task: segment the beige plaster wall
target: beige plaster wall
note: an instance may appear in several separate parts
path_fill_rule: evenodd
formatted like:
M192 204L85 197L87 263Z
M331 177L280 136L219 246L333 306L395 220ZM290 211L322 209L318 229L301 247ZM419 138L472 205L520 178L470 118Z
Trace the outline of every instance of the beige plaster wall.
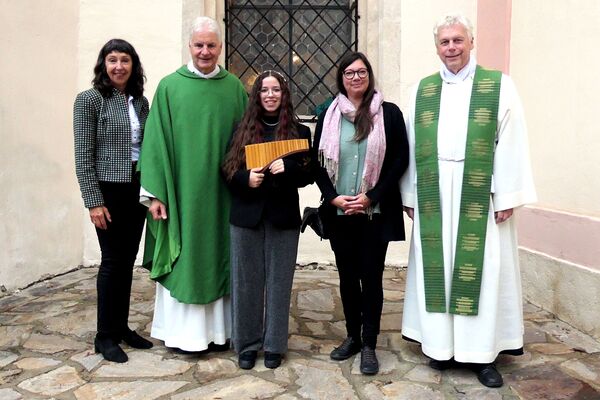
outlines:
M0 100L0 221L0 285L9 290L25 285L45 275L63 272L80 264L83 248L81 238L81 217L78 206L80 201L74 178L71 120L73 95L77 88L77 52L78 0L43 2L32 0L0 0L0 32L2 51L0 58Z
M127 40L134 46L140 57L147 77L145 88L145 94L151 102L157 85L161 78L172 72L188 60L187 40L182 40L188 29L182 24L195 16L194 10L201 7L203 2L198 0L190 1L132 0L125 2L118 0L104 0L100 2L92 0L82 0L80 5L79 28L79 55L77 61L77 87L72 93L72 99L77 92L89 88L93 75L92 71L100 49L109 39L117 37ZM99 264L100 254L96 234L88 218L88 213L80 201L79 211L82 215L82 225L84 246L83 265Z
M593 0L531 0L512 2L511 74L517 85L526 111L534 173L539 200L538 206L591 216L600 216L600 164L597 159L600 152L600 123L598 119L598 94L600 90L600 80L596 79L597 67L600 63L600 56L595 41L599 34L600 2Z

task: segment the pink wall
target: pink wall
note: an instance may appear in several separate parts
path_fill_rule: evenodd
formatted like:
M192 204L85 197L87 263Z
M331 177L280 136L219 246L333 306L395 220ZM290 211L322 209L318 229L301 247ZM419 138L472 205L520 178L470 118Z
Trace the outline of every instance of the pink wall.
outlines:
M568 262L588 267L600 271L600 219L553 210L531 207L526 207L518 211L519 245ZM500 70L508 74L510 70L510 52L511 32L512 0L478 0L475 46L477 53L477 62L483 66Z
M510 67L510 52L512 0L478 0L475 45L477 52L477 60L480 65L490 68L500 70L508 74Z

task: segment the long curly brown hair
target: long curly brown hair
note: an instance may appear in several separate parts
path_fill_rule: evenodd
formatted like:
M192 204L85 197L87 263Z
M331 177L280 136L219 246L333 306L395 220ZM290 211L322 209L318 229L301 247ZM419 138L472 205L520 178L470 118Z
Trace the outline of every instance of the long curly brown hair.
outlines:
M279 109L278 122L278 126L275 135L276 140L294 139L298 137L298 119L294 112L291 96L288 84L282 74L276 71L268 70L260 74L256 79L252 87L247 108L245 113L233 136L230 147L222 167L225 176L229 180L233 177L234 173L245 165L245 156L244 145L263 142L263 125L260 120L266 115L261 103L260 92L262 86L263 80L268 77L275 77L279 83L281 90L281 104Z

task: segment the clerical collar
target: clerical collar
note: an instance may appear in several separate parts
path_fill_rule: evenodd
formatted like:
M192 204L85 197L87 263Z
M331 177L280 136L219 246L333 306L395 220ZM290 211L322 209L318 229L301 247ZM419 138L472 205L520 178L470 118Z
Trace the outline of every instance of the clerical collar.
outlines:
M187 65L188 70L193 73L205 79L209 79L215 76L220 72L220 68L219 65L216 65L214 70L208 74L205 74L198 70L194 64L193 61L190 60Z
M477 63L475 58L472 54L467 65L460 70L456 75L448 69L443 63L440 70L440 75L442 79L445 83L453 84L460 83L464 81L469 77L473 76L475 72Z

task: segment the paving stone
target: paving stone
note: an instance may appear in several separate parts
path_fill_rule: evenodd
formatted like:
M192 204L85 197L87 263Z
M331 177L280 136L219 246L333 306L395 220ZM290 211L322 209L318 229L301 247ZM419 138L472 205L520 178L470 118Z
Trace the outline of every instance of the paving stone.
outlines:
M288 331L290 334L299 333L300 326L294 317L290 316L288 322Z
M314 336L321 336L326 334L325 327L324 329L324 324L321 322L307 322L306 325Z
M111 382L89 383L75 390L74 394L77 400L151 400L175 392L184 386L190 383L183 381L166 381L162 380L158 382L137 381L127 382Z
M459 394L458 392L456 396L457 400L503 400L503 396L500 394L498 389L487 388L483 387L469 387L467 388L461 388Z
M288 341L288 348L292 350L301 351L317 351L320 346L319 341L310 337L304 336L295 335L291 335Z
M146 351L133 351L128 353L129 361L121 364L111 363L101 366L94 374L94 376L101 377L163 377L181 374L187 371L193 364L185 361L166 359L159 355Z
M29 358L24 358L19 360L14 364L19 368L25 370L30 370L41 369L56 366L62 363L61 361L52 359L44 358L31 358L27 357Z
M539 399L548 400L569 400L600 399L600 393L586 383L578 380L562 372L558 366L550 365L537 366L524 368L505 375L505 380L521 399L526 400L535 400Z
M62 366L62 367L38 376L25 380L18 385L19 388L26 390L30 392L47 396L53 396L68 391L85 383L85 381L81 379L74 368L70 366Z
M18 392L10 388L2 388L4 389L0 389L0 399L5 400L19 400L23 399L23 395Z
M586 382L596 389L600 391L600 355L594 355L594 357L586 358L587 359L571 360L567 361L561 364L560 367L571 376L578 378Z
M76 312L71 312L64 315L56 316L46 319L46 329L65 335L75 335L79 337L82 337L91 332L95 332L96 328L96 319L97 311L96 306L90 306Z
M524 344L537 343L546 343L547 341L546 332L541 329L536 325L526 320L524 323L525 330L524 337Z
M96 287L96 279L95 277L93 278L80 281L77 285L73 287L73 290L80 291L95 291Z
M197 388L192 390L177 394L171 397L172 400L229 400L252 399L263 399L270 398L285 391L284 387L257 377L248 375L244 375L235 378L227 379Z
M382 331L399 330L402 320L402 314L386 314L381 316L380 328Z
M299 377L295 382L300 388L296 391L302 398L316 400L325 399L348 400L356 398L353 388L343 375L340 367L334 364L320 361L305 359L300 359L290 363L289 367Z
M46 322L47 318L59 315L63 315L69 313L76 306L81 303L74 300L64 300L60 301L54 300L50 300L46 301L41 301L29 303L12 310L19 314L12 321L13 324L31 324L37 321L42 321ZM54 296L63 295L64 297L64 293L60 293Z
M19 358L19 355L12 352L6 351L0 351L0 368L4 367L8 365Z
M299 398L290 394L286 394L288 393L281 395L274 398L274 400L298 400Z
M232 375L239 371L237 364L233 361L219 358L211 358L198 361L196 365L196 372L199 382L205 383L220 378Z
M532 344L528 346L529 350L537 352L544 354L571 354L575 351L570 347L564 344L560 343L535 343L537 344Z
M442 371L442 379L449 382L453 385L459 386L468 385L478 385L480 384L475 373L472 371L465 368L454 368Z
M33 328L33 325L17 325L15 326L0 326L0 348L5 347L9 347L13 348L19 346L22 342L28 338Z
M297 305L298 308L304 310L327 312L333 311L335 306L331 289L316 289L314 290L309 290L303 291L298 294Z
M404 378L414 382L433 383L437 384L441 383L442 376L441 371L434 370L428 366L424 365L416 365L413 369L403 376Z
M398 370L398 366L399 362L398 357L394 354L388 351L376 350L376 354L379 362L379 375L386 375L394 373ZM351 373L354 375L361 375L360 368L360 364L361 358L360 353L354 358L352 365Z
M300 313L300 317L303 318L311 320L322 321L331 321L334 317L330 314L318 313L311 311L304 311Z
M389 344L389 348L395 351L399 351L400 355L403 360L417 364L424 364L428 362L428 358L422 354L421 348L419 344L415 343L405 340L399 332L387 332L386 335L388 336Z
M0 385L3 385L13 380L15 376L19 375L23 372L21 369L15 368L14 369L2 370L0 370Z
M600 352L600 343L590 336L576 330L569 325L556 319L555 321L546 323L541 325L541 329L567 345L575 349L580 349L590 354Z
M420 400L444 400L444 396L441 392L420 384L407 382L392 382L394 383L384 384L370 383L364 388L364 392L369 400Z
M83 352L73 355L70 359L80 364L88 371L90 371L100 364L104 358L101 354L97 354L92 350L88 350Z
M383 290L384 294L384 301L394 302L398 302L404 299L404 291L396 290Z
M287 384L291 383L291 376L289 368L285 367L279 367L273 371L274 373L274 377L276 381ZM279 396L278 398L282 397L283 396Z
M74 339L51 335L44 335L35 333L31 335L27 341L23 345L24 348L35 351L47 354L55 354L63 351L76 350L82 350L90 345L86 344L88 343L72 340Z

